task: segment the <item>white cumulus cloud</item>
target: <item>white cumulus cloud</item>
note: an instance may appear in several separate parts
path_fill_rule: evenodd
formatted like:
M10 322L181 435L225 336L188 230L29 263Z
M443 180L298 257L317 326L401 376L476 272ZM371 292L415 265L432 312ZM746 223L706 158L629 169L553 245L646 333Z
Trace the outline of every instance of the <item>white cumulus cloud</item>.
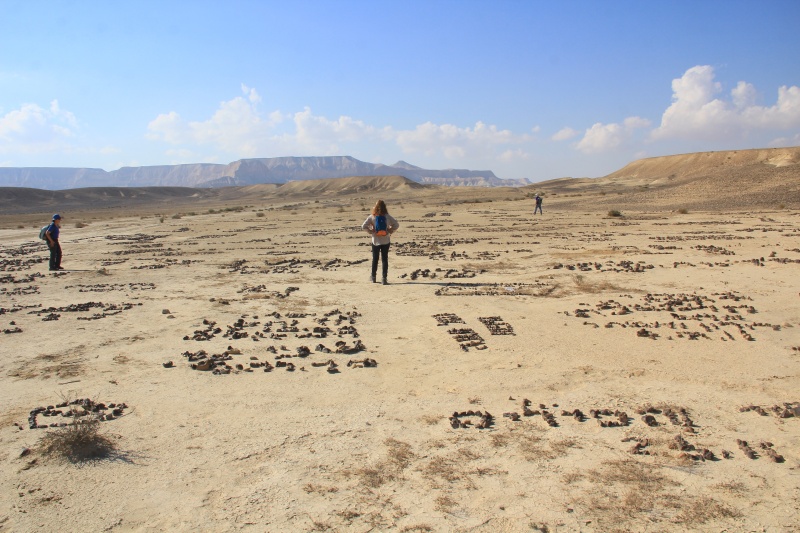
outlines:
M389 128L378 128L347 116L341 116L337 119L333 120L313 114L310 108L306 107L302 112L295 113L294 117L295 133L283 137L287 142L296 144L306 152L330 155L339 153L342 144L370 141L383 141L391 138L392 134Z
M451 124L423 123L412 129L398 130L390 126L376 126L346 115L333 118L314 114L310 107L289 115L276 110L266 114L260 110L261 98L255 88L241 84L242 95L221 103L209 119L197 121L187 121L174 111L160 114L149 123L146 137L151 140L165 142L174 148L198 153L209 148L226 152L234 157L263 157L286 154L303 155L332 155L349 154L358 156L362 150L383 152L398 149L406 154L421 154L428 157L450 160L458 160L468 157L488 157L501 161L525 159L529 155L518 146L532 140L539 127L532 128L532 133L518 134L479 121L472 127L462 127ZM166 155L175 156L177 152L171 151Z
M612 123L608 124L596 123L591 128L587 129L583 137L576 145L577 149L587 154L607 152L620 148L628 143L638 129L648 128L650 125L650 121L640 117L630 117L625 119L622 123Z
M496 148L528 141L532 138L528 135L518 135L508 130L501 130L493 125L488 125L480 121L472 128L466 127L462 128L451 124L436 124L429 122L419 125L415 129L398 131L396 135L396 144L407 154L421 153L427 156L442 155L449 159L459 159L468 153L472 155L485 155L493 153Z
M551 138L554 141L562 141L571 139L579 135L580 132L569 127L564 127L553 135Z
M681 78L672 81L673 102L663 113L660 126L652 131L652 139L685 139L719 141L742 139L754 130L785 130L800 127L800 86L779 87L777 102L772 106L757 106L758 93L751 84L741 81L730 92L730 98L724 98L722 84L716 81L713 67L706 65L689 68Z
M19 109L12 110L0 117L0 152L9 153L15 152L24 153L37 153L51 151L68 151L72 149L70 141L76 134L78 127L78 122L74 114L61 108L57 100L53 100L48 108L44 108L34 103L23 104Z
M230 152L238 153L244 156L256 156L267 141L274 127L284 119L280 112L273 112L264 117L257 107L261 100L256 90L242 85L244 95L220 103L219 107L209 119L201 121L187 121L174 111L159 115L148 124L147 138L151 140L160 140L173 145L190 144L211 145Z

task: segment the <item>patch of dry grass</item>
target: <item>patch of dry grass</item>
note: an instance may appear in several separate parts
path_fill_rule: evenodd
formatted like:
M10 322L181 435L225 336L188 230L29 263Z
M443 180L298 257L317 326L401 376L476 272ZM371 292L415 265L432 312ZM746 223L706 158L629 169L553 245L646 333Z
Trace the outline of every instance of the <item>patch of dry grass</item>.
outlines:
M739 517L738 512L705 495L698 496L679 490L680 484L668 477L661 467L630 459L606 462L600 469L589 471L585 478L592 483L584 503L587 514L594 517L601 529L633 530L650 527L659 523L679 524L684 527L691 528L715 519Z
M354 474L358 477L362 485L369 488L377 488L389 482L394 481L401 477L404 469L408 467L415 456L410 445L392 438L388 438L384 443L387 448L387 455L385 459L373 465L355 470ZM349 471L344 475L350 475Z
M433 527L427 524L414 524L416 525L411 525L403 527L400 531L401 533L424 532L430 532L434 531Z
M450 483L456 482L464 479L466 474L459 467L457 458L438 456L429 461L422 469L423 476L435 482L442 479Z
M742 514L737 510L724 505L708 496L701 495L691 498L690 501L680 507L678 514L674 517L674 521L680 524L688 525L704 524L711 520L723 518L738 518Z
M434 425L440 422L443 418L442 416L438 415L424 415L420 417L420 420L427 425Z
M447 495L440 495L435 500L436 507L435 505L436 510L442 512L447 513L451 513L453 509L457 506L457 502Z
M739 481L730 481L726 482L721 482L711 487L728 493L739 495L746 494L748 490L745 484Z
M338 492L339 489L336 487L327 487L319 485L315 485L311 483L308 483L301 488L307 493L316 493L324 495L325 494Z
M578 274L572 277L573 282L577 293L587 293L592 294L610 291L632 292L632 290L627 288L621 287L610 282L606 281L588 281L585 276Z

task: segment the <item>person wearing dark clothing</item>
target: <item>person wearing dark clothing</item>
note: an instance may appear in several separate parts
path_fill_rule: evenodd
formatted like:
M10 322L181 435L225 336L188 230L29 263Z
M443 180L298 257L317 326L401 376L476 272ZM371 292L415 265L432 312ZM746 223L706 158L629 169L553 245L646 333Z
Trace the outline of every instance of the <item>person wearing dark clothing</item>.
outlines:
M383 285L388 285L388 254L390 246L390 235L396 231L399 227L399 223L389 214L384 201L380 199L375 205L370 215L362 225L362 229L369 233L372 237L372 254L371 275L370 279L374 284L376 281L377 269L379 256L382 264L382 281ZM378 219L383 216L383 221Z
M542 215L542 200L541 196L537 194L535 198L535 205L534 216L538 210L540 215Z
M60 227L62 222L62 218L59 214L55 214L50 225L47 229L45 233L46 238L50 252L49 269L51 271L65 270L61 265L62 255L62 251L59 242Z

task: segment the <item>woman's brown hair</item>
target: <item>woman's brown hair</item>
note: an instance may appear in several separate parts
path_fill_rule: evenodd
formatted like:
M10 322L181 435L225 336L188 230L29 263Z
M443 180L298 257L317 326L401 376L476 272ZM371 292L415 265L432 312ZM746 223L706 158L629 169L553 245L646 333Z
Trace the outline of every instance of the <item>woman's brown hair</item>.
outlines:
M387 215L388 211L385 202L382 200L378 200L373 208L371 213L376 216L383 215Z

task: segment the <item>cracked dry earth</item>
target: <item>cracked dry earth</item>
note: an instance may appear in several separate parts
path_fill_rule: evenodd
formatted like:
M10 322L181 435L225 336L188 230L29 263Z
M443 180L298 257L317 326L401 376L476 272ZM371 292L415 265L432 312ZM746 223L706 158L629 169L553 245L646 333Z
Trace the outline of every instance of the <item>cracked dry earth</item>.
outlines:
M388 286L369 283L369 238L358 228L374 198L326 200L185 215L120 216L62 229L65 273L47 273L45 246L33 241L35 230L7 223L0 231L0 531L603 531L789 531L798 526L800 489L800 220L796 212L726 213L641 213L609 219L604 213L550 210L545 216L530 216L531 205L517 201L428 205L409 199L387 203L402 227L394 236ZM78 398L81 418L94 419L112 448L96 457L71 463L42 450L42 436L64 429L66 400Z

